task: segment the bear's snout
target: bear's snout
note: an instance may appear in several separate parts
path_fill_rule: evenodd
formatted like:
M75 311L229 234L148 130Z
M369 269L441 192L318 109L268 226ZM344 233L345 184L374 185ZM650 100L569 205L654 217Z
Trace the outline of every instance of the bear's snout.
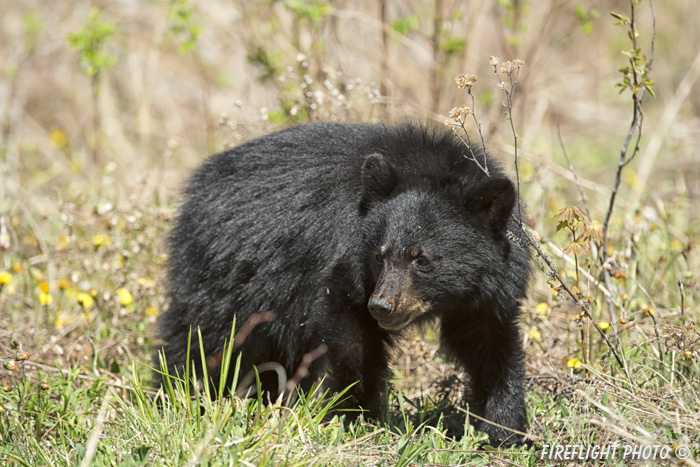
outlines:
M371 297L368 303L368 308L370 312L375 319L379 319L388 317L394 309L393 303L383 298L379 298Z

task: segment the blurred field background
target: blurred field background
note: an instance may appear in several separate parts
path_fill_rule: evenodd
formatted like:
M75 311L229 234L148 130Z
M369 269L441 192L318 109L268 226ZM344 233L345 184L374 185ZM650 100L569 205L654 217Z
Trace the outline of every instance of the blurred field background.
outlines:
M585 444L615 442L692 446L697 457L700 437L698 381L700 374L699 292L700 110L700 21L694 0L653 3L656 35L651 76L656 97L646 95L640 152L625 169L610 226L610 250L617 323L609 316L593 261L582 267L592 275L580 280L562 252L571 239L557 230L557 214L568 205L583 206L563 149L574 167L590 204L590 224L599 229L608 205L620 151L633 117L631 93L618 90L631 41L609 12L629 14L630 2L622 1L340 1L85 1L52 2L24 0L2 3L0 21L0 355L4 362L19 361L18 370L0 369L0 382L9 389L0 395L0 460L22 465L69 465L85 459L110 465L182 465L231 454L231 448L205 448L220 432L193 429L189 444L167 439L172 423L143 422L144 408L133 400L147 385L156 316L164 310L164 243L186 174L212 153L291 124L319 121L398 121L410 119L442 126L452 107L473 104L453 79L460 73L477 74L475 110L488 148L513 175L513 137L489 56L524 60L514 96L513 122L517 131L521 188L535 230L567 281L592 297L593 316L618 337L628 371L621 371L602 340L572 302L554 292L542 267L535 267L531 296L524 306L523 330L526 349L532 437L539 442ZM298 434L272 439L263 422L241 435L220 420L212 425L242 439L232 465L292 465L317 452L319 465L451 465L474 462L532 463L532 457L473 452L473 434L453 439L421 423L429 412L445 413L441 397L454 399L461 392L452 368L436 355L434 335L409 338L397 354L392 404L406 418L391 429L359 427L352 434L335 425L299 423ZM641 54L651 59L652 11L647 2L635 8ZM463 426L464 414L451 414L439 423ZM306 429L335 437L315 439ZM14 358L19 350L30 354L29 361Z

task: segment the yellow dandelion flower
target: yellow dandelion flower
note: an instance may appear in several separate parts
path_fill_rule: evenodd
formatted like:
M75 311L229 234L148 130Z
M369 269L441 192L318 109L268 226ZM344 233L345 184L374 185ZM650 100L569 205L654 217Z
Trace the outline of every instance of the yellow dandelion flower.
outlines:
M14 273L17 274L21 273L22 269L22 267L21 263L14 263L12 268Z
M640 307L640 311L644 309L644 316L656 315L656 309L650 306L646 303L642 303Z
M673 240L670 245L670 248L673 250L680 250L682 249L682 245L680 241L678 240Z
M537 313L542 316L547 314L547 313L552 310L548 303L544 302L541 302L537 304L536 309Z
M58 314L54 323L55 329L59 329L65 325L70 324L74 321L73 317L69 314L67 312L63 311Z
M112 241L110 236L108 235L96 235L92 237L92 243L95 248L98 248L103 246L107 246L111 245Z
M145 309L145 313L147 316L156 317L159 315L159 310L152 306L150 306Z
M633 170L629 169L624 171L622 175L623 180L631 187L635 189L642 189L643 185L642 179Z
M82 292L77 292L75 296L76 300L82 307L86 309L91 307L94 303L94 299L90 294Z
M571 358L567 360L567 367L576 370L581 368L582 364L580 360L576 358Z
M85 312L81 313L81 318L84 322L89 323L93 322L96 317L96 312Z
M39 301L42 306L46 306L50 305L53 301L53 299L52 295L46 292L41 292L39 295Z
M31 236L24 236L23 239L24 244L30 247L34 247L35 248L39 246L39 242L38 241L35 237Z
M13 277L12 274L6 271L0 271L0 286L2 286L9 285L12 281Z
M57 288L60 290L65 290L70 286L70 282L68 279L64 278L63 278L59 280L57 284Z
M611 325L609 322L601 321L599 323L598 321L598 326L601 330L605 332L611 329Z
M76 159L75 158L71 160L71 166L70 164L71 169L74 173L78 173L82 172L83 168L81 163Z
M98 293L96 289L90 289L89 294L90 292L90 294L93 298L97 297Z
M138 284L144 287L149 288L154 286L156 282L152 279L148 278L143 278L143 277L137 279Z
M68 140L66 134L62 130L58 129L53 129L50 133L49 137L52 144L60 149L64 148L68 144Z
M43 293L48 293L50 289L50 287L48 283L46 282L42 282L39 284L40 290Z
M534 166L530 163L524 160L520 166L520 175L521 179L528 180L532 178L536 173Z
M540 340L542 336L541 335L540 331L537 331L539 330L533 328L528 330L528 337L531 339L536 340Z
M123 306L128 306L133 303L133 296L127 289L123 288L119 288L116 292L116 294L119 298L120 300L120 304Z

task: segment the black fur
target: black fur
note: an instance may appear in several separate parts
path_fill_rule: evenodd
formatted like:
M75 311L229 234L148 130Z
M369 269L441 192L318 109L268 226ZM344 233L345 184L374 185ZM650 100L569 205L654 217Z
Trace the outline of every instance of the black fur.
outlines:
M182 374L189 330L201 328L207 358L218 354L229 335L234 314L240 327L252 314L271 311L275 318L256 327L242 345L242 373L260 363L278 361L292 377L304 355L325 342L329 351L312 365L307 383L324 375L331 390L340 390L352 384L350 404L379 415L391 343L407 324L441 319L441 342L446 351L471 374L476 405L483 417L523 432L527 422L523 391L523 354L518 326L519 302L525 297L530 257L523 237L510 214L517 214L514 186L490 158L490 178L464 156L466 149L447 129L430 129L410 123L394 127L378 125L320 124L296 127L260 138L208 159L193 175L185 191L185 200L169 240L169 309L159 321L168 365ZM477 428L489 434L492 443L518 441L509 431L478 421ZM193 338L191 356L201 375L199 343Z

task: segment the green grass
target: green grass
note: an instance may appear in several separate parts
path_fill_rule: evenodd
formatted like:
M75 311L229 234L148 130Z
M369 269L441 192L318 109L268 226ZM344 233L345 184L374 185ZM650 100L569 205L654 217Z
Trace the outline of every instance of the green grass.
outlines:
M320 465L375 465L377 460L397 466L420 465L490 465L494 459L513 458L531 462L535 455L522 448L504 452L486 450L479 445L486 439L468 426L465 436L458 440L448 437L439 419L434 427L425 422L414 423L410 414L402 409L396 419L379 426L360 419L352 423L346 422L344 413L333 410L345 394L321 394L318 389L299 395L290 406L265 403L259 396L242 400L237 397L214 398L196 388L196 377L191 384L185 379L165 376L165 392L156 397L144 387L135 362L128 386L115 387L106 382L104 377L92 381L80 377L77 370L58 374L50 379L47 389L41 389L26 378L23 385L14 388L0 399L10 416L0 419L4 439L0 449L0 456L4 461L26 466L47 465L139 466L144 465L246 465L269 466ZM404 396L399 392L396 397L400 406L404 405ZM229 369L238 374L237 362ZM230 353L226 353L225 362L230 361ZM420 413L424 407L414 406Z

